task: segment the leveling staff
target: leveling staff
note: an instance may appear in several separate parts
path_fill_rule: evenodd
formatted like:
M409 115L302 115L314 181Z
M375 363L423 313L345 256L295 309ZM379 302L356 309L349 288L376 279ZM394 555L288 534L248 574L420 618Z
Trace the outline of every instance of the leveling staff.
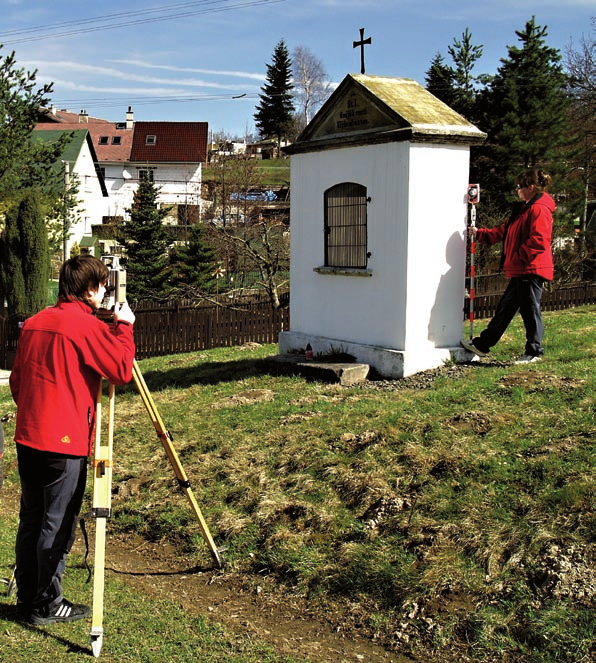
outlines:
M18 407L15 437L21 486L20 518L16 542L16 561L17 607L20 617L38 625L83 619L91 612L88 606L74 604L63 597L62 580L66 559L75 539L76 519L81 507L86 482L87 458L91 453L95 422L96 400L102 376L113 384L121 385L131 381L135 350L133 335L134 314L126 303L114 311L114 326L109 326L94 316L103 301L109 273L105 263L90 255L80 255L65 262L61 269L57 304L36 314L24 323L10 380L12 395Z

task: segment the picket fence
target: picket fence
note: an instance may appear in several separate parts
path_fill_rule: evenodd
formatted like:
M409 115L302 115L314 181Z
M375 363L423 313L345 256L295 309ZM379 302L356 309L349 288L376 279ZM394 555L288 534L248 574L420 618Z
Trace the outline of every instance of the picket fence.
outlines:
M290 329L290 307L273 309L268 301L231 307L199 307L168 305L157 308L144 308L136 310L135 339L138 359L164 355L206 350L211 348L236 346L252 342L263 344L277 342L279 333ZM583 282L566 285L552 291L544 291L542 299L542 311L555 311L596 303L596 282ZM0 317L0 369L11 369L20 330L18 324L24 316ZM474 297L474 319L479 319L492 317L502 292ZM468 320L470 299L465 299L462 319Z

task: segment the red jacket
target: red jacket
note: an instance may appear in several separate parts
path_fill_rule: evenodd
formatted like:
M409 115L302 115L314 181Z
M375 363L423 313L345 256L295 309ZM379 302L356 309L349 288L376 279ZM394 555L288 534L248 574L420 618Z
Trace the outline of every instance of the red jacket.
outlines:
M504 257L503 270L508 278L534 274L541 276L547 280L552 280L554 275L553 259L551 246L552 228L552 214L556 207L554 200L547 192L525 204L521 205L505 224L489 229L478 228L476 238L480 243L493 244L504 241L503 251Z
M76 456L90 455L95 421L96 402L101 376L114 384L125 384L131 380L135 349L132 326L125 323L118 323L114 330L94 316L91 307L80 301L59 301L56 306L44 310L25 321L20 336L14 365L10 377L10 386L14 401L18 406L15 437L16 442L36 449Z

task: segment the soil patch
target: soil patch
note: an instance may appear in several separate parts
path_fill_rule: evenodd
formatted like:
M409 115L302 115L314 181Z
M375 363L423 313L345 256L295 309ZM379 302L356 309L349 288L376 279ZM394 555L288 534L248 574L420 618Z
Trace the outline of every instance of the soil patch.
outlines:
M204 568L193 567L190 561L176 556L176 550L169 544L151 543L139 538L133 539L111 539L108 543L106 569L140 592L176 601L190 614L200 614L237 632L249 633L252 639L269 643L281 655L289 655L315 662L344 663L358 661L373 663L410 663L415 659L387 651L373 642L368 633L359 633L354 621L354 616L344 606L328 604L317 606L303 598L280 590L275 579L264 577L249 576Z

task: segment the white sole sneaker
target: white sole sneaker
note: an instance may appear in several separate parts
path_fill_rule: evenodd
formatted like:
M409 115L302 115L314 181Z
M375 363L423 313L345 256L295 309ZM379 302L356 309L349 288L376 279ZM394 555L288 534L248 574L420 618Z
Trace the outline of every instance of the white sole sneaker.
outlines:
M534 363L540 361L541 357L540 356L524 355L520 357L515 361L515 364L523 364Z

